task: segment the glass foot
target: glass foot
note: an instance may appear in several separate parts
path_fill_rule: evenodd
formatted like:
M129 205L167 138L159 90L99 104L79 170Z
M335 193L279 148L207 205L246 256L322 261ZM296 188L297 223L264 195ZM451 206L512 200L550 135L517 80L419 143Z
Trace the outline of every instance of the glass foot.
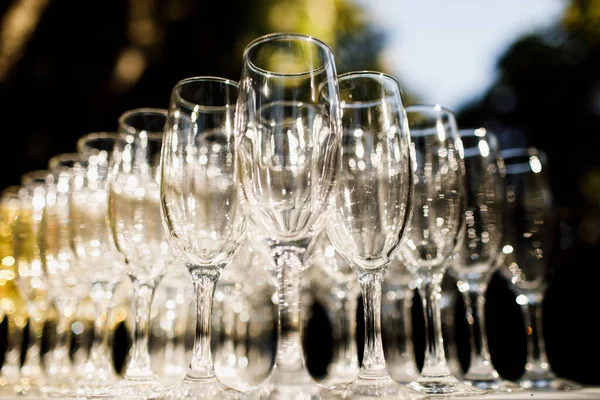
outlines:
M322 399L387 399L410 400L419 400L429 398L426 394L418 392L396 382L389 377L370 379L358 378L349 383L338 386L330 390L323 395Z
M519 379L517 382L522 388L530 390L537 390L560 391L570 391L579 390L583 387L581 385L573 381L561 378L551 377L553 378L548 378L526 379L528 378Z
M430 377L421 377L416 381L409 383L407 386L421 393L425 393L431 397L435 397L456 396L456 397L482 395L487 393L487 391L461 382L456 377L449 375L451 376Z
M317 383L308 372L302 371L286 373L279 370L275 367L269 377L252 391L248 392L248 398L254 400L320 400L322 395L326 390Z
M494 379L466 379L462 381L465 385L467 385L489 392L509 393L516 392L525 390L520 385L514 382L498 378Z
M240 400L246 398L243 392L238 391L227 386L220 382L217 378L193 379L186 377L180 383L166 388L156 395L148 397L148 399L155 400L172 400L195 399L211 399L234 400Z

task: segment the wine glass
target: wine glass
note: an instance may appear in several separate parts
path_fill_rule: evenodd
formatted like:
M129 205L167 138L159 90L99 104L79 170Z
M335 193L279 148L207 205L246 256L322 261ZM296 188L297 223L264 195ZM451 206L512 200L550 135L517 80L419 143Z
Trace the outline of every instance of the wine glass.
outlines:
M211 351L211 333L212 307L215 288L222 271L231 260L245 239L246 220L239 207L238 190L234 180L234 138L233 134L235 103L238 95L238 83L218 77L192 77L178 82L172 91L161 159L161 203L164 221L170 242L187 266L195 289L197 308L196 332L192 360L183 381L166 390L160 397L164 399L202 398L239 398L243 393L226 386L216 376Z
M465 303L470 328L471 350L471 359L469 367L463 377L463 382L484 390L510 392L521 389L519 385L501 378L492 364L486 336L485 317L485 294L490 280L496 270L498 257L501 251L501 246L505 192L504 181L504 167L499 155L498 141L495 135L484 128L476 129L460 129L459 134L463 143L465 168L466 206L464 217L466 224L465 237L450 266L450 272L457 280L457 285Z
M44 169L27 172L21 178L21 189L19 193L21 204L16 226L15 260L17 267L17 275L15 282L25 301L28 319L28 337L25 358L22 363L20 384L13 386L14 391L19 394L40 395L46 382L46 371L42 361L42 348L43 330L49 309L48 288L48 277L42 265L39 243L42 217L45 206L46 185L49 171Z
M114 367L109 344L108 315L111 306L115 288L122 278L122 270L123 258L114 244L107 217L108 193L108 179L109 163L117 136L117 132L91 132L78 139L76 146L80 159L73 168L74 182L70 199L70 222L71 242L78 268L90 288L90 296L95 308L95 314L93 326L93 340L84 371L78 371L79 375L75 389L76 394L85 396L106 394L110 386L119 380Z
M0 281L0 312L6 325L6 339L4 343L4 357L0 373L0 395L12 395L15 389L20 390L21 368L21 348L23 343L27 316L25 300L22 296L16 283L17 275L17 268L15 248L18 238L18 219L22 204L19 194L22 186L12 185L3 189L0 195L0 272L1 276Z
M359 370L358 354L355 334L356 330L356 317L358 301L360 290L356 276L347 260L342 257L331 242L324 229L312 243L306 263L308 270L307 277L310 281L311 290L327 311L332 329L332 360L328 366L326 376L318 381L320 385L330 389L341 384L351 382L358 376Z
M343 74L338 77L342 112L342 168L338 183L331 200L329 216L326 226L328 236L339 252L347 259L357 276L363 299L365 323L365 341L362 365L357 378L350 383L337 386L327 393L327 398L369 398L420 399L426 396L392 380L387 369L381 334L381 297L384 278L391 262L397 255L406 232L412 211L413 191L413 176L410 157L410 138L400 85L394 77L377 72L362 71Z
M422 299L425 322L426 348L424 363L419 378L409 384L410 387L433 396L461 396L483 394L484 391L462 383L451 373L446 361L441 328L440 297L442 280L449 264L463 240L465 225L464 211L466 206L465 197L463 150L454 115L451 111L439 105L413 105L406 108L414 154L412 158L415 177L414 211L406 240L401 247L401 255L404 263L415 274L419 284L418 288Z
M48 286L49 294L57 309L57 321L53 347L48 365L48 384L43 388L46 393L53 396L69 395L75 382L69 351L70 352L72 333L71 327L76 306L79 299L83 294L82 281L77 270L70 239L69 210L71 192L73 184L73 168L79 161L80 156L76 153L64 153L53 156L48 163L49 172L46 183L45 206L43 210L40 228L40 238L39 243L42 264L48 278Z
M384 351L391 378L397 382L407 384L418 378L420 372L416 361L413 340L412 312L414 293L417 283L413 275L398 257L393 259L388 268L387 278L383 285L382 308L382 330L384 345Z
M171 266L175 258L167 241L161 218L159 182L159 168L164 126L167 118L167 109L139 108L124 112L118 119L118 137L115 144L110 162L108 185L108 217L112 240L126 262L120 264L131 280L133 292L132 300L135 322L133 340L129 361L123 377L118 384L113 386L110 391L111 395L120 396L149 397L160 388L160 380L152 370L149 349L149 339L151 307L156 287Z
M581 389L579 384L556 376L552 370L546 354L542 330L542 302L553 272L549 260L556 232L557 217L555 213L552 191L548 179L548 162L545 152L534 147L527 148L512 148L501 150L500 155L505 165L506 199L506 220L503 244L503 260L500 271L511 283L516 295L516 301L521 307L527 332L527 356L524 375L519 378L518 382L523 388L562 391Z
M318 399L321 389L306 368L302 343L301 293L304 255L311 240L322 229L326 207L339 171L340 130L339 125L339 97L333 53L329 46L313 37L294 33L275 33L258 38L245 47L236 114L236 165L240 188L242 206L249 219L251 234L262 237L271 249L278 279L278 336L275 363L269 376L254 392L252 396L287 399L292 395Z

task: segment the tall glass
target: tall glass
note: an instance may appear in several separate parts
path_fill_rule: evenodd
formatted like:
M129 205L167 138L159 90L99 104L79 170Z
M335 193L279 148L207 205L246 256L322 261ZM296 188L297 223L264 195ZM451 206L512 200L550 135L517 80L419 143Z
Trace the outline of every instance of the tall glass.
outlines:
M26 304L28 319L28 338L25 356L21 369L21 394L38 395L46 383L46 371L42 361L42 336L50 305L48 298L48 278L42 264L39 244L42 218L46 204L45 197L47 188L48 170L33 170L21 176L21 189L19 193L21 201L21 208L17 221L17 238L15 248L15 256L17 268L17 275L16 282Z
M470 329L471 347L471 359L469 367L463 378L463 382L485 390L511 392L520 389L519 385L502 379L492 364L487 341L485 322L485 296L488 285L496 269L498 257L501 251L502 231L503 227L505 190L504 181L504 165L499 156L498 140L494 134L483 128L476 129L463 129L459 131L464 149L466 200L465 218L466 224L465 237L450 267L464 300Z
M239 192L234 180L234 163L235 153L233 132L235 105L238 93L238 83L226 79L214 77L194 77L178 82L172 90L161 160L161 172L160 187L162 212L170 243L184 262L190 274L195 289L197 309L196 331L192 359L184 379L164 392L161 397L165 399L206 398L228 399L241 397L242 393L226 386L216 377L211 350L211 331L212 309L215 287L221 274L245 240L246 220L240 209L238 200Z
M321 389L306 369L302 345L301 288L305 252L313 237L322 229L326 207L339 171L340 130L339 123L339 94L333 53L329 46L313 37L292 33L277 33L258 38L249 44L244 51L236 118L236 165L243 208L249 218L251 234L262 237L271 249L274 262L277 267L279 312L278 337L275 364L269 377L257 389L257 397L289 398L292 393L309 398L318 398Z
M167 109L140 108L127 111L118 118L118 135L111 158L108 185L108 217L112 240L126 262L120 264L131 280L133 291L132 299L135 322L133 340L130 356L124 375L120 382L111 389L111 395L118 396L149 397L160 390L160 380L152 369L149 348L149 342L151 307L156 287L173 263L175 257L168 243L161 219L159 182L160 178L160 155L163 137L163 131L167 117Z
M365 343L361 368L357 378L350 383L337 386L327 393L327 398L419 399L428 397L392 380L388 372L384 352L381 329L381 299L383 282L391 262L397 255L408 227L412 210L413 194L413 176L410 153L410 136L399 82L393 77L377 72L348 72L339 76L339 86L342 109L342 166L338 184L335 188L331 201L326 228L328 236L341 255L347 259L356 274L363 298L365 325Z
M57 319L54 345L49 357L48 368L49 381L44 390L51 396L69 395L75 382L70 353L72 333L71 328L77 302L86 292L87 287L83 288L83 282L77 269L70 238L69 208L71 191L74 183L73 176L73 168L79 161L80 156L76 153L64 153L55 156L50 159L48 164L49 174L46 187L45 204L41 222L39 243L42 263L48 277L49 285L49 294L54 303L57 310Z
M517 382L526 389L566 391L581 389L580 384L557 377L553 371L547 357L542 329L542 303L553 274L552 265L549 261L555 241L557 218L555 211L552 191L548 179L548 161L545 152L534 147L504 149L499 153L504 162L506 173L506 213L505 236L503 243L503 262L500 270L511 283L516 296L516 301L521 307L526 327L527 349L525 372Z
M413 105L406 108L412 143L415 184L414 210L407 238L402 247L402 258L407 267L416 275L423 304L426 335L426 348L424 364L418 379L410 383L410 387L433 396L454 396L477 395L486 392L462 383L451 373L446 361L442 338L440 303L441 283L449 263L463 240L465 225L464 211L466 206L465 197L463 150L454 115L451 111L438 105Z
M112 350L109 346L108 313L111 305L116 284L121 281L124 260L114 244L108 223L107 213L108 197L108 178L109 162L118 134L113 132L94 132L82 136L77 142L77 152L81 158L74 168L74 184L71 195L70 213L71 241L79 270L89 286L91 298L96 310L93 331L93 341L84 371L79 372L76 394L84 396L102 394L106 394L110 386L118 381L112 357Z

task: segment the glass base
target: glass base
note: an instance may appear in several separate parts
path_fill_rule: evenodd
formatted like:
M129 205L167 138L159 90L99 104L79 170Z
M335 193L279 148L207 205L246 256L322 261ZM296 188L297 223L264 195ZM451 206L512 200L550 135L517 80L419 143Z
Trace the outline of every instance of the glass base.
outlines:
M431 397L436 397L457 396L455 397L482 395L487 394L487 391L475 387L461 382L456 378L451 375L450 376L430 377L421 377L416 381L409 383L407 386L421 393L425 393Z
M494 379L466 379L462 381L465 385L468 385L488 392L509 393L522 391L525 389L518 384L514 382L498 378Z
M237 400L246 399L244 393L231 388L225 385L216 378L194 379L186 377L181 382L177 384L164 389L157 395L148 397L148 399L155 400L173 400L196 399L210 399Z
M396 382L389 377L370 379L358 378L350 383L341 385L334 388L325 393L322 397L324 399L386 399L409 400L420 400L429 398L426 394L418 392Z
M308 372L304 370L293 372L284 372L275 366L272 371L269 377L252 391L248 392L248 398L254 400L321 400L321 394L327 390L317 383Z
M37 379L33 377L20 377L14 382L3 385L0 389L0 398L8 397L21 396L26 396L29 398L34 398L43 397L44 393L40 390L45 383L42 378Z
M516 382L523 388L529 390L536 390L559 391L571 391L583 389L581 385L573 381L561 378L552 377L554 378L520 379Z
M157 379L130 379L124 378L114 384L96 392L85 396L90 399L99 398L97 399L108 398L106 397L113 398L137 400L137 399L144 400L159 395L164 388Z

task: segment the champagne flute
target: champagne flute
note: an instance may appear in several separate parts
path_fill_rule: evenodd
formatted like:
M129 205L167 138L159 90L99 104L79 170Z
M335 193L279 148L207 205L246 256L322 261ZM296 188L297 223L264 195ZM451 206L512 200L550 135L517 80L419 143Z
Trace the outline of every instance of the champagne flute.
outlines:
M47 381L45 368L42 361L42 341L43 329L49 308L48 295L48 277L42 265L39 243L42 217L46 203L45 199L49 170L33 170L21 176L21 189L19 193L21 204L17 226L17 239L15 249L15 259L18 272L16 282L25 301L28 315L28 342L21 370L20 390L18 387L16 392L22 394L39 395Z
M465 226L464 210L466 205L465 198L463 150L454 115L451 111L439 105L413 105L406 108L414 154L412 158L415 177L415 193L414 210L407 238L401 247L402 260L418 279L425 320L426 346L424 364L418 379L410 383L410 387L433 396L461 396L482 394L486 392L460 382L450 371L446 361L441 328L440 297L442 280L449 264L463 239Z
M149 346L151 307L156 287L176 259L167 241L161 218L159 182L159 167L164 127L167 119L167 109L139 108L124 112L118 119L118 138L113 149L108 182L108 220L115 246L124 258L125 262L120 264L131 280L133 291L132 303L135 322L133 343L130 353L130 358L123 377L118 384L113 386L109 393L116 396L148 397L160 390L160 380L152 370Z
M77 270L70 239L69 212L70 196L73 185L73 168L79 162L80 156L76 153L64 153L52 157L49 161L48 166L49 173L46 187L45 204L40 227L40 238L39 242L42 264L49 280L49 295L53 300L57 310L57 320L54 346L51 352L48 368L48 383L44 389L47 394L54 396L69 395L75 382L69 353L72 335L71 327L78 299L83 295L82 286L83 282Z
M381 330L381 297L384 278L391 262L398 254L410 220L413 198L413 173L411 169L410 138L400 85L394 77L377 72L363 71L343 74L338 77L342 112L342 168L338 184L334 191L326 228L328 236L337 249L348 261L356 274L362 293L365 321L365 343L362 365L357 378L350 383L337 386L327 393L327 398L422 399L426 396L392 380L388 372L384 353Z
M464 240L450 266L451 273L457 280L457 285L464 300L469 322L471 343L471 362L463 378L463 382L485 390L509 392L521 389L519 385L501 378L492 364L487 341L485 325L485 294L490 280L496 269L498 257L501 251L502 230L504 214L504 167L499 155L498 141L495 135L483 128L476 129L463 129L459 131L463 145L466 176L466 204L465 215L466 227Z
M90 287L90 297L96 310L93 325L93 340L84 371L79 371L79 376L75 388L76 394L86 396L106 393L110 386L118 381L109 345L108 314L111 306L115 288L122 278L122 268L123 258L116 248L112 239L107 217L108 179L109 162L117 137L117 132L91 132L78 139L76 146L80 159L73 169L74 183L70 199L70 222L71 242L78 267Z
M242 393L226 386L216 376L211 351L211 337L212 309L215 287L222 271L231 260L245 239L246 219L239 208L238 191L234 179L234 150L233 131L235 104L238 93L238 83L226 79L215 77L193 77L178 82L172 91L161 159L161 176L160 183L162 212L170 243L185 263L190 274L195 290L197 306L196 333L191 363L183 380L162 393L162 399L211 398L227 399L240 397Z
M239 180L242 206L248 217L253 235L262 237L271 249L274 262L277 267L279 312L278 337L275 363L269 377L255 390L256 397L289 398L292 394L309 398L319 398L321 389L306 368L302 343L301 293L304 256L312 238L322 229L326 207L339 171L340 130L339 125L339 97L333 53L329 46L313 37L294 33L277 33L260 37L249 44L244 51L236 118L237 176Z
M566 379L560 378L553 372L547 357L542 330L542 303L553 272L549 260L556 231L556 218L552 193L548 178L548 161L545 152L534 147L512 148L501 150L500 155L505 165L506 195L506 212L505 237L503 241L503 260L500 271L511 283L516 296L516 301L521 307L525 321L527 344L527 354L525 372L517 381L524 389L533 389L561 391L570 391L580 389L581 385Z

